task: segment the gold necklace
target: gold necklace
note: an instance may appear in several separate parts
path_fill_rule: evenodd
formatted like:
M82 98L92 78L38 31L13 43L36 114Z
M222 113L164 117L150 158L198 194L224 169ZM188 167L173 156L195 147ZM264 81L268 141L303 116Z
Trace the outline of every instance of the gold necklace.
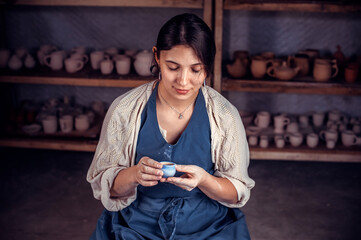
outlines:
M183 119L183 115L190 107L195 101L193 102L184 109L186 110L184 110L181 112L180 112L168 103L161 94L159 90L158 91L159 95L166 104L174 111L178 114L179 114L178 119Z

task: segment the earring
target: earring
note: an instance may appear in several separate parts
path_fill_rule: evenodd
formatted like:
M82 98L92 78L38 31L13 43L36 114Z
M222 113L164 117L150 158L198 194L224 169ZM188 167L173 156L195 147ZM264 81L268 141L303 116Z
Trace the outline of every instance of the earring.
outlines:
M206 85L206 80L204 78L203 87L207 86Z
M158 80L161 80L161 71L159 69L159 73Z

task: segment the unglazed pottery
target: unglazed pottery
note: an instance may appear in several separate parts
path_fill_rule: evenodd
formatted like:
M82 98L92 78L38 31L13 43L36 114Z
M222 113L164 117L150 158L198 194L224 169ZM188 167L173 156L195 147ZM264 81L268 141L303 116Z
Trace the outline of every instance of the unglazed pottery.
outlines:
M236 58L234 62L231 64L227 64L226 67L228 73L231 77L235 78L239 78L244 77L247 73L247 61L249 60L245 59L243 60L239 58Z
M134 67L138 75L143 76L150 76L151 74L151 73L150 69L153 58L153 53L149 51L145 50L144 50L135 55Z
M298 73L300 69L300 67L298 66L294 68L288 67L286 62L284 61L281 66L276 67L274 66L269 67L267 70L267 74L272 77L277 78L277 79L287 81L293 79Z
M268 64L272 63L272 60L268 60L261 56L256 56L252 58L251 65L251 72L253 76L253 77L258 79L263 78L266 73Z

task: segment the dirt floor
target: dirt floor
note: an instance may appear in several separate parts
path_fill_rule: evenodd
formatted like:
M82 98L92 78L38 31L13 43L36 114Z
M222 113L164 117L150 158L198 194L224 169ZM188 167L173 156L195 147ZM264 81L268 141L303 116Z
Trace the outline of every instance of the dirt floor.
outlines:
M359 224L361 220L361 163L332 163L277 161L251 161L249 172L251 176L256 182L256 186L252 192L251 199L243 209L246 216L252 239L259 240L267 239L274 240L355 240L360 239L361 231ZM4 240L13 239L30 240L47 239L56 240L73 239L78 240L89 239L98 218L103 209L101 203L93 198L90 186L85 179L87 170L92 159L93 153L41 150L0 148L1 159L0 180L0 239Z

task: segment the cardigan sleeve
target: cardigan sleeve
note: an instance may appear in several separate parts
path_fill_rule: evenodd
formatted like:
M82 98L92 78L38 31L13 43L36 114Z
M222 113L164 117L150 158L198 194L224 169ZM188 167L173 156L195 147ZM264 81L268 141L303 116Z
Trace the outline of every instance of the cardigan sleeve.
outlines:
M213 161L215 164L215 176L226 178L234 185L238 195L238 201L236 204L232 204L221 202L220 203L228 207L237 208L244 206L250 197L250 191L255 185L255 181L248 176L249 156L249 150L244 127L238 111L236 108L218 93L211 93L210 95L208 108L211 128L212 153Z
M147 95L144 90L148 86L143 86L144 89L139 88L131 91L115 99L109 108L104 120L99 140L94 157L87 174L87 180L90 184L92 188L94 197L102 202L105 208L110 211L118 211L130 205L136 198L136 187L134 193L128 196L114 198L110 196L110 190L113 184L115 178L120 171L134 165L136 144L140 122L140 116L143 108L146 103Z

